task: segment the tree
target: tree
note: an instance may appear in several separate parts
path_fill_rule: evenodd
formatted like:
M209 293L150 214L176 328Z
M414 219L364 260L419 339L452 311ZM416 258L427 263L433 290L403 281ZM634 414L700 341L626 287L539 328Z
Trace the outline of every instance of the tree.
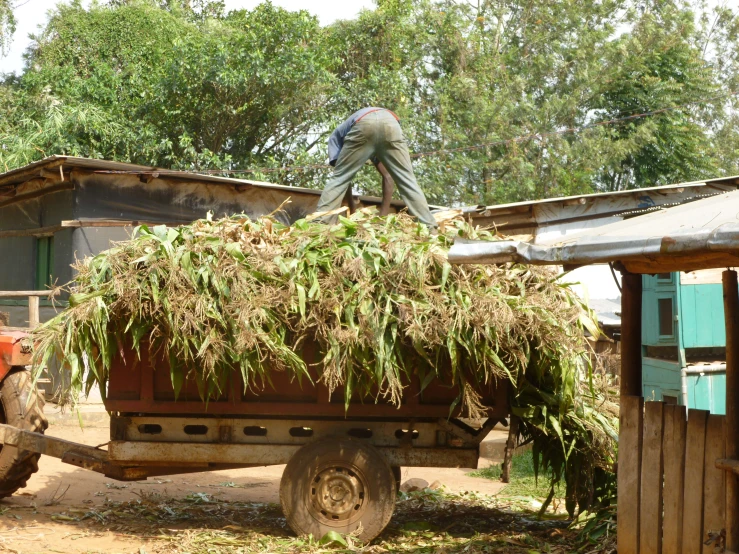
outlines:
M176 40L163 67L162 75L143 108L162 136L189 136L196 147L230 159L237 168L271 159L278 163L290 163L293 151L310 149L321 137L310 138L310 134L322 125L325 115L325 107L334 87L334 78L327 68L330 60L322 46L323 33L315 17L305 12L291 12L263 3L252 11L236 11L223 18L209 21L198 33L189 33Z
M24 106L19 110L4 109L12 123L2 141L6 152L0 151L0 160L7 166L25 163L42 154L54 152L99 157L182 169L241 168L250 164L278 166L306 161L305 152L325 133L325 112L335 77L326 69L331 60L321 46L325 36L316 19L305 12L293 13L265 4L250 12L238 11L223 15L220 2L166 2L166 8L150 0L118 0L112 4L84 9L80 3L59 6L33 48L27 69L19 79L6 82L6 97Z
M0 58L6 55L11 39L16 27L16 22L11 5L10 0L0 0Z
M70 153L183 169L248 170L253 178L320 188L328 177L325 140L335 125L361 106L376 105L391 108L399 115L412 152L417 179L433 204L487 204L663 184L739 172L737 98L727 94L739 88L739 17L728 7L710 10L699 0L476 0L472 3L449 0L378 0L377 8L322 28L307 12L289 12L265 3L252 10L226 13L222 2L203 0L116 0L85 9L79 2L58 7L30 53L25 73L0 85L0 163L10 168L50 153ZM369 165L354 182L357 192L379 193L379 178ZM620 120L648 110L657 114L600 125L605 120Z
M628 126L596 128L583 132L565 132L599 121L633 114L636 105L661 107L706 97L717 90L714 75L695 46L695 28L686 24L693 14L688 8L669 2L660 2L660 21L654 21L654 13L634 11L626 0L599 2L525 0L502 2L482 0L475 6L454 2L382 2L375 11L335 26L335 35L345 48L338 73L345 85L347 99L356 106L376 101L398 107L414 151L435 153L419 159L415 169L427 193L438 203L494 203L651 185L717 171L711 160L705 119L689 125L684 120L694 121L695 114L674 113L656 124L648 118ZM631 31L617 37L616 22L619 17L630 22ZM634 43L642 41L652 54L644 61ZM651 85L643 78L648 72Z
M715 74L696 43L697 36L692 12L668 2L658 2L636 18L632 12L633 31L611 43L607 64L609 77L604 80L594 104L600 119L615 119L672 106L687 106L683 109L665 112L652 117L633 120L611 128L609 134L613 142L623 148L624 155L602 168L598 181L604 190L613 190L653 186L694 179L699 176L715 175L720 170L712 153L712 137L706 131L713 105L702 105L700 101L720 94L721 90Z

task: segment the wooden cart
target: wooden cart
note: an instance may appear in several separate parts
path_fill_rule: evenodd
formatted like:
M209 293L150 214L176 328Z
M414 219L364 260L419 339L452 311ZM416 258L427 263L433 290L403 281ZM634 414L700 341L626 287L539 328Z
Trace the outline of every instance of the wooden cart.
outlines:
M502 380L479 391L487 408L487 421L477 429L465 424L451 408L459 390L438 378L422 390L416 375L406 385L403 404L397 408L381 398L355 398L346 409L341 389L330 397L326 388L303 379L302 385L284 373L272 372L271 381L260 390L245 389L238 376L225 386L221 395L203 402L194 382L186 382L176 400L165 358L151 360L144 347L140 360L132 350L117 358L112 366L104 405L111 414L109 443L106 450L44 436L43 397L34 389L26 366L30 361L24 333L0 331L0 482L0 496L7 496L26 484L41 453L118 480L139 480L152 476L287 463L280 487L281 503L287 520L296 533L322 537L327 531L357 532L362 539L371 540L385 528L393 512L401 466L477 468L480 443L494 425L508 416L507 387ZM306 349L304 359L314 359L314 354Z

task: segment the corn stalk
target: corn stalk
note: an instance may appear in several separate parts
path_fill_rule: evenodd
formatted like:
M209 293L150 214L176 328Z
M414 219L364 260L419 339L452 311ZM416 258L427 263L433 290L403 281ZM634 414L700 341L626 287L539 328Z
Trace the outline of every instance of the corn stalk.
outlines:
M424 387L437 378L457 387L460 394L450 407L450 413L458 407L470 417L480 416L484 410L478 390L496 379L513 382L512 405L526 435L538 430L543 464L557 473L578 450L600 463L612 453L606 426L580 391L581 373L588 374L584 329L593 325L577 297L548 270L521 266L451 266L446 259L448 249L456 237L496 239L491 233L474 229L461 220L447 222L442 233L434 235L405 214L378 217L373 211L360 211L329 226L301 220L288 227L267 216L254 221L242 214L214 221L208 218L177 228L140 226L131 239L76 264L77 280L67 287L70 306L35 331L35 369L38 374L54 358L68 374L62 395L74 403L96 383L104 393L112 363L125 346L166 356L176 396L187 381L195 381L204 401L218 397L235 371L239 373L246 388L258 391L270 386L272 374L280 370L298 381L317 379L334 392L342 388L346 406L354 396L384 398L399 406L407 383L415 372ZM315 368L298 354L306 343L316 343L320 355ZM596 435L599 455L594 457L591 446ZM553 447L562 453L555 461L550 452Z

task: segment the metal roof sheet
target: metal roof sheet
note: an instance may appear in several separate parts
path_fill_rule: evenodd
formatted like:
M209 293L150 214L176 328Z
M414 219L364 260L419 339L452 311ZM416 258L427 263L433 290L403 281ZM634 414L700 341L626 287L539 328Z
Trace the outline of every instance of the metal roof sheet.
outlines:
M29 179L29 173L50 166L55 168L61 165L67 167L87 169L95 171L117 173L137 173L148 174L155 172L161 177L171 176L180 180L195 181L205 183L228 185L246 185L254 187L315 196L320 196L323 190L311 189L253 180L219 176L188 171L172 170L121 162L61 155L53 155L19 168L0 174L0 185L12 185L19 184ZM358 200L376 205L381 202L381 198L375 196L360 195ZM398 208L405 208L405 203L400 200L392 200L391 204ZM447 209L443 206L431 205L431 210Z
M503 263L513 261L541 265L561 265L574 267L596 263L619 262L629 271L643 273L739 266L739 191L732 191L603 226L534 245L526 242L507 240L488 242L457 242L448 254L451 263Z
M661 193L666 194L686 188L709 187L713 185L727 184L728 185L739 184L739 175L725 177L643 188L616 191L592 193L580 195L557 197L486 206L482 205L467 206L462 208L465 213L488 211L507 211L511 209L560 202L570 203L592 199L602 199L623 196L636 196L648 193Z
M164 169L154 167L128 163L61 155L53 155L19 168L0 174L0 184L13 184L17 182L22 182L27 179L26 174L35 169L51 165L55 166L62 165L92 170L128 173L147 172L156 172L163 176L175 176L179 179L222 184L244 184L272 189L289 190L314 195L320 195L322 191L299 187L295 187L260 181L241 179L184 171Z

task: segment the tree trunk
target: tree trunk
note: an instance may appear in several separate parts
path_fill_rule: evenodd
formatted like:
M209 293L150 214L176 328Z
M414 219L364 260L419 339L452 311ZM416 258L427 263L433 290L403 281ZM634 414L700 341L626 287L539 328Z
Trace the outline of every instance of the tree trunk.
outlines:
M504 483L510 483L510 477L513 453L515 449L519 425L519 420L517 416L511 415L510 422L509 431L504 454L504 459L502 465L502 470L501 481Z

